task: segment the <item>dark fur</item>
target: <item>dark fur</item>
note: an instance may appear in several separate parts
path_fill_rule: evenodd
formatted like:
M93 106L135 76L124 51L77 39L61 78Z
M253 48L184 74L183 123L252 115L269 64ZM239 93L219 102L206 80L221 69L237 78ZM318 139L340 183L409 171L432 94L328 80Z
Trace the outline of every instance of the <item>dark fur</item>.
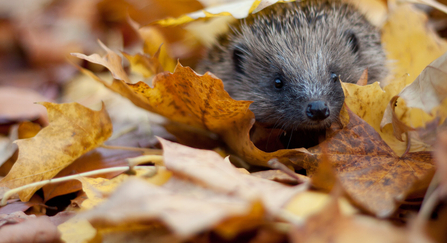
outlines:
M302 1L292 3L276 4L233 25L230 32L220 37L218 43L209 50L207 58L199 65L198 71L209 71L223 80L226 89L233 98L240 100L250 100L254 102L250 107L259 122L291 131L296 130L320 130L328 127L337 120L344 100L343 92L340 83L331 79L331 72L338 74L342 81L352 83L357 82L364 70L368 69L369 82L379 81L386 76L385 55L381 45L380 33L353 6L337 1ZM324 100L329 106L330 116L323 121L312 121L306 115L305 110L309 101ZM275 78L282 78L284 85L281 89L275 88Z

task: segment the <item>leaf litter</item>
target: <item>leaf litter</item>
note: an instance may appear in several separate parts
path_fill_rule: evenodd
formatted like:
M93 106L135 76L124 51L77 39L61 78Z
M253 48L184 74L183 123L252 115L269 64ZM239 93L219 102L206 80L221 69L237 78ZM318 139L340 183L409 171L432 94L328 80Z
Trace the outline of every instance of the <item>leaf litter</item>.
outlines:
M330 238L336 242L350 242L366 236L371 242L382 241L406 242L417 239L424 243L430 236L441 242L445 239L434 231L427 233L421 229L432 223L439 232L442 227L426 217L427 213L438 209L426 201L437 195L438 200L446 196L431 187L439 185L430 180L437 173L430 151L435 149L440 155L442 146L419 146L412 132L417 131L419 136L431 131L430 139L434 140L442 127L444 100L441 96L428 110L407 112L409 107L417 106L434 97L423 90L411 87L430 87L425 82L436 75L433 71L441 59L430 66L413 82L414 78L427 65L443 53L444 41L422 25L426 20L425 14L420 13L404 4L389 3L388 18L383 27L384 39L390 58L398 60L393 72L383 89L377 84L362 86L343 84L346 97L343 126L331 126L326 140L313 148L285 149L281 146L264 152L259 142L265 142L266 134L280 134L282 131L268 131L256 126L253 113L249 109L250 101L235 101L225 92L221 81L211 73L200 75L178 63L173 70L174 63L166 50L173 47L150 42L142 30L157 32L152 26L140 27L133 25L145 43L143 52L135 54L117 53L100 42L106 56L74 54L78 58L104 66L111 72L114 80L108 81L83 67L78 67L82 72L145 110L164 116L168 121L164 127L186 145L182 145L159 138L163 151L163 163L143 168L138 166L117 177L99 178L78 177L82 187L78 184L71 192L82 189L85 193L76 210L80 210L75 217L59 225L60 238L67 242L98 241L116 239L168 239L172 242L199 241L200 237L234 240L247 232L255 232L256 238L264 233L280 242L290 235L289 242L327 242ZM79 135L64 125L54 132L60 140L51 148L55 151L43 160L42 169L52 171L47 176L36 178L42 172L18 168L31 165L23 159L27 152L34 156L49 147L32 145L20 149L18 160L8 175L0 181L0 186L11 189L53 177L77 158L100 145L110 136L112 127L106 111L94 112L84 107L72 104L77 109L89 112L64 119L74 124L82 120L81 130L89 135ZM429 189L416 220L407 224L408 217L397 217L403 227L398 227L376 217L389 219L406 203L405 198L417 191L423 193ZM286 166L281 168L281 176L292 177L288 180L276 175L264 174L275 182L250 175L259 166L268 167L274 158ZM18 145L29 139L47 141L53 140L46 132L57 124L49 108L50 125L34 135L32 131L26 140L19 140ZM129 61L130 69L146 78L154 76L152 81L136 82L129 75L120 54ZM254 1L249 9L239 8L242 17L275 1ZM33 188L18 191L22 201L28 201L39 188ZM208 148L220 143L220 154L209 150L194 149L188 146ZM238 169L230 163L240 159L248 170ZM401 28L403 19L408 23L416 22L412 29ZM290 169L302 169L306 169L306 175L297 176ZM393 97L399 94L404 101L394 107ZM393 126L380 126L380 122L387 117ZM60 150L71 154L60 161ZM393 114L385 110L389 102L395 110ZM54 196L70 193L65 184L63 190ZM431 55L418 49L422 42ZM402 89L413 81L406 89L413 91L406 94ZM410 73L410 78L402 78L406 71ZM70 131L75 140L66 139ZM88 145L69 149L79 143ZM402 39L413 40L400 45ZM288 186L276 181L289 181ZM61 164L47 163L56 160ZM231 154L230 159L221 157ZM299 179L307 176L312 180ZM61 175L70 175L70 170ZM441 80L439 87L445 87ZM50 198L45 189L46 199Z

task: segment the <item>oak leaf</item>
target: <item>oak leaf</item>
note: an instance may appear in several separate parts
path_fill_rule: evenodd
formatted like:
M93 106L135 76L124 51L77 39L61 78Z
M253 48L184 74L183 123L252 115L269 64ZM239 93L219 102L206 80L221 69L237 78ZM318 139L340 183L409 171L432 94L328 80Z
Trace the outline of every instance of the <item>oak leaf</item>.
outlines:
M84 107L76 103L64 104L58 104L43 102L42 104L47 108L50 125L44 128L35 136L31 138L16 141L20 151L18 159L8 174L0 182L0 187L16 188L30 183L52 178L61 170L70 164L78 157L101 144L112 134L112 125L105 108L99 111L94 111ZM29 188L18 193L22 201L28 201L31 197L39 188Z

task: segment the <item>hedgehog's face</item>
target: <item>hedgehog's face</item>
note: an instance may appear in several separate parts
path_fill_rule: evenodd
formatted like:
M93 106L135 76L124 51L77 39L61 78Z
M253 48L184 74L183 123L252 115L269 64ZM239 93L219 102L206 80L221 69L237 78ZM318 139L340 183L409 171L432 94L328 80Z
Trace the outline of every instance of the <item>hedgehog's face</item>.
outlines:
M357 37L351 32L345 32L340 34L334 33L333 39L317 40L296 39L273 37L257 44L248 46L242 42L234 46L231 59L235 73L234 82L230 88L236 89L229 92L237 99L242 99L255 101L250 108L255 114L258 121L270 126L289 130L323 130L339 119L339 113L344 101L344 96L340 80L351 82L356 81L361 75L365 67L355 64L360 47ZM344 76L350 79L345 80Z

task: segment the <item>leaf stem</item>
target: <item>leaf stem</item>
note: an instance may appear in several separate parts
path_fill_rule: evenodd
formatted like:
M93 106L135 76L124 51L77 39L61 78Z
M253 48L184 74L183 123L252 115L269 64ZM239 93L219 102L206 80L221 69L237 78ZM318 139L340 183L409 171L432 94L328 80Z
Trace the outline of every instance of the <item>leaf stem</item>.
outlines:
M115 167L103 169L96 170L82 173L68 176L59 178L46 180L33 183L29 184L19 187L6 191L3 195L3 197L0 203L0 206L5 206L7 203L8 198L12 196L12 195L21 191L28 188L37 187L41 187L45 185L50 184L57 183L70 180L80 178L78 177L83 177L112 172L123 171L129 170L129 166L122 166L118 167ZM136 168L141 168L145 166L140 166Z

